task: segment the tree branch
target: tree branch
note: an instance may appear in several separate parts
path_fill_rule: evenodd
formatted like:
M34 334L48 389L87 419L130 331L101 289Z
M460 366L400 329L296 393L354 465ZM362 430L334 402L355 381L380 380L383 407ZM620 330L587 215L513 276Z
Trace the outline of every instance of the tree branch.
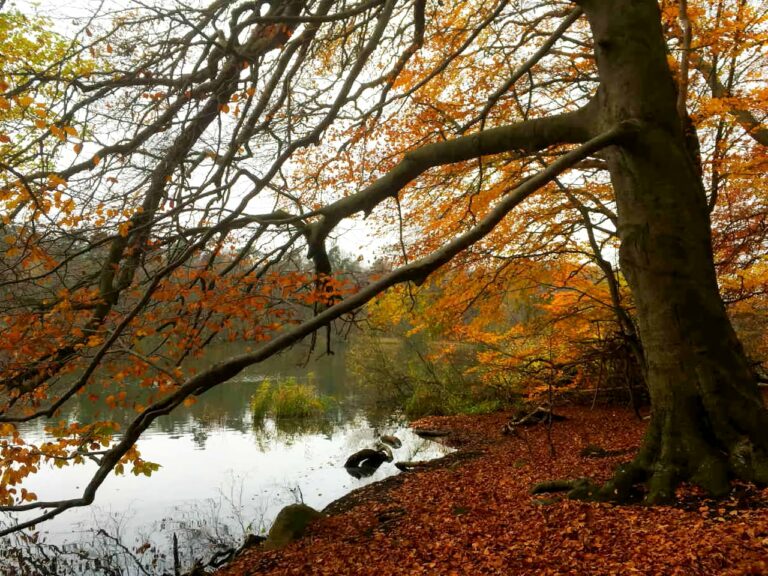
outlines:
M0 511L17 512L44 509L48 511L34 518L0 530L0 536L24 529L52 518L71 508L88 505L93 502L97 490L116 465L157 417L169 413L190 396L197 396L230 379L247 367L260 362L289 347L333 320L362 306L379 294L394 285L410 281L421 283L431 274L454 257L486 236L502 221L509 212L532 194L588 156L607 146L618 143L637 129L635 123L625 122L560 157L541 172L527 179L500 199L494 208L470 230L459 236L431 254L402 267L365 287L359 292L335 304L293 329L283 333L256 351L236 356L217 364L187 380L177 391L147 408L131 422L121 440L104 454L99 467L80 498L50 502L41 502L2 507Z
M481 120L484 124L487 115L503 95L507 93L517 81L525 75L544 57L548 54L554 45L580 16L583 14L581 7L576 7L571 11L567 17L538 50L518 68L513 73L510 78L489 97L487 102L478 115L463 126L460 132L464 133L472 126Z
M729 113L748 134L756 141L764 146L768 146L768 130L752 112L744 108L729 106ZM728 89L719 79L712 65L699 56L694 56L691 60L692 65L703 75L707 82L714 98L722 99L731 97L732 95Z
M525 154L532 153L553 145L585 142L590 137L592 109L589 105L574 112L531 120L511 125L489 129L455 139L426 145L405 154L404 158L389 172L358 193L341 199L319 210L322 218L308 226L311 230L310 253L325 240L328 234L341 220L362 211L367 215L380 203L390 197L394 197L408 184L430 168L455 163L504 152L519 151Z

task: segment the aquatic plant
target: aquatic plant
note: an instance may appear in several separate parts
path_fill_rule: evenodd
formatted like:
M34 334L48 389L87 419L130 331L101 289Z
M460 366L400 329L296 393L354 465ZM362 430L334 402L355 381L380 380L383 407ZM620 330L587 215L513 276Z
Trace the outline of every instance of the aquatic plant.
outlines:
M251 397L250 408L255 419L260 420L269 415L277 419L290 418L304 418L322 416L333 406L333 399L318 393L314 386L309 383L299 383L292 377L281 381L274 382L268 379L264 380L255 394Z

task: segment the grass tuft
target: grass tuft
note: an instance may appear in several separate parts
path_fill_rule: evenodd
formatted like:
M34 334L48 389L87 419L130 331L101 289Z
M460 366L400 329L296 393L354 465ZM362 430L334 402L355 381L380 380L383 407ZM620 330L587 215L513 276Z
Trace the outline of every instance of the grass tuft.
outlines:
M313 385L299 383L293 378L289 378L283 381L275 383L267 379L263 381L258 390L251 398L250 407L255 419L260 420L269 415L277 419L290 418L304 418L322 416L332 407L333 401L330 397L320 396Z

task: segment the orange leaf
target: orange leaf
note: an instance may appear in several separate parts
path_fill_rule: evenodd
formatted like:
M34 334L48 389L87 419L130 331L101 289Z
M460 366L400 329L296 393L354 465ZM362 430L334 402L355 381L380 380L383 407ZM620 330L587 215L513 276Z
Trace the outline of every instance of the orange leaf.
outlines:
M55 173L51 173L48 177L49 185L52 187L56 187L60 185L65 186L67 185L67 181L63 178Z

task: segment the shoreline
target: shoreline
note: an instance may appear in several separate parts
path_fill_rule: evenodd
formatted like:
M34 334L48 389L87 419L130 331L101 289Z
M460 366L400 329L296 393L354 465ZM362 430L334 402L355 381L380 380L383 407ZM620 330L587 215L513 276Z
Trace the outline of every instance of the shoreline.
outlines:
M353 491L325 507L328 515L311 524L304 537L279 550L248 549L214 574L221 576L271 575L329 576L496 575L533 576L587 574L594 576L661 574L680 576L734 576L768 574L768 489L738 484L725 500L713 501L690 487L682 490L675 505L651 507L536 498L529 493L534 484L542 481L586 476L600 482L608 479L617 465L631 459L644 433L647 423L636 419L630 409L611 407L589 408L572 406L561 408L568 420L553 424L550 441L545 426L534 426L510 437L500 434L508 414L427 418L412 423L412 427L452 429L452 440L461 443L456 451L412 472L403 473ZM587 455L585 446L603 447L605 456Z

